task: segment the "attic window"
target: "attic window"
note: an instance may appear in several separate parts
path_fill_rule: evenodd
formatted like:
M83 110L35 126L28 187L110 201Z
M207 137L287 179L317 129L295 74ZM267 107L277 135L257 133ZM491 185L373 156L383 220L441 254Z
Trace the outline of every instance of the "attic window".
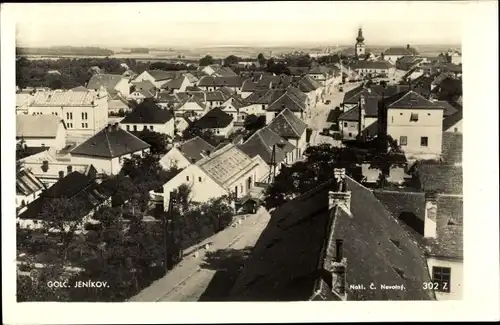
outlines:
M410 121L414 121L414 122L418 121L418 114L416 113L411 113L410 120Z

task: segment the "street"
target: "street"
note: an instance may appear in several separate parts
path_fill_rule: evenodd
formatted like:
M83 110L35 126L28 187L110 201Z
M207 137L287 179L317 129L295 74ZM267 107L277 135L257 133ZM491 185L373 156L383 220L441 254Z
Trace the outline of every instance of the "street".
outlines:
M197 251L197 257L192 248L185 250L187 256L164 277L156 281L128 301L185 301L216 300L224 298L238 274L240 265L234 260L241 260L243 254L248 253L246 249L253 247L270 219L269 214L262 206L256 214L245 215L244 219L240 217L240 224L235 227L231 226L202 242L202 248L206 242L211 244L208 250L204 248ZM217 273L225 272L224 277L216 277Z

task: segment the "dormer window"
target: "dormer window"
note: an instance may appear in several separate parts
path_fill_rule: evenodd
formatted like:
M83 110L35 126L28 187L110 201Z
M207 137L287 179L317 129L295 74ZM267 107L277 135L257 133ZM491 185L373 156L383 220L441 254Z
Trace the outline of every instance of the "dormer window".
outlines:
M418 121L418 114L416 113L411 113L410 120L410 121L414 122Z

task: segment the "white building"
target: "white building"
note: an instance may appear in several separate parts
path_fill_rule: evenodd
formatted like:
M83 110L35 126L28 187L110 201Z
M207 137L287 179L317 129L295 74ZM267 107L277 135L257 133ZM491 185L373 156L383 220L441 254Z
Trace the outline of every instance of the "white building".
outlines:
M214 152L215 148L211 145L199 137L195 137L173 148L165 155L161 158L159 162L164 169L169 169L175 167L182 169L186 168L190 165L195 163L204 158L210 156L210 154Z
M16 173L16 208L23 208L30 203L37 199L42 192L46 187L32 172L25 168Z
M129 158L133 155L143 156L144 154L149 152L150 145L140 139L132 134L122 129L118 123L114 125L109 125L83 143L78 146L71 151L71 162L92 165L96 168L97 172L109 175L114 175L119 173L123 165L125 158Z
M144 101L134 108L134 110L123 119L120 123L122 127L128 131L138 132L143 130L147 130L165 134L171 137L174 137L174 115L170 110L161 108L153 102L149 101Z
M299 118L288 109L285 109L275 117L267 127L283 138L289 141L295 148L295 153L293 154L294 160L300 160L305 150L307 145L306 138L306 134L307 124Z
M105 74L97 74L92 77L87 84L87 89L97 91L102 87L110 94L119 94L126 98L130 93L130 84L129 80L121 75Z
M233 131L235 118L231 115L223 111L223 109L219 107L213 109L208 112L198 120L193 122L193 126L198 128L202 130L211 130L214 134L218 136L222 136L226 137Z
M53 115L16 115L16 140L23 141L25 146L32 147L52 147L56 149L63 149L66 145L66 127L62 117Z
M75 142L79 143L100 131L108 122L108 95L105 89L102 88L98 91L79 92L69 91L56 91L40 92L36 93L33 101L28 108L28 115L54 115L64 120L67 130L67 141Z

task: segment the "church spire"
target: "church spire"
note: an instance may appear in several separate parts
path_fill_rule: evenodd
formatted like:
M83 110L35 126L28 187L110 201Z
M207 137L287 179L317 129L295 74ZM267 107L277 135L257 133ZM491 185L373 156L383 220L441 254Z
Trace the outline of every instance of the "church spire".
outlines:
M364 38L362 32L362 28L359 28L358 33L358 35L356 39L358 43L360 43L364 42Z

